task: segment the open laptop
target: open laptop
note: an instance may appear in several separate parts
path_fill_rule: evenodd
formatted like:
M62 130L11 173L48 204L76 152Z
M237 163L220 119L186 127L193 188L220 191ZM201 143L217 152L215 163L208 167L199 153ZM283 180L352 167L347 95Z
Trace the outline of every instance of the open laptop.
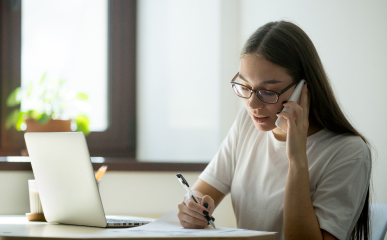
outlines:
M101 227L127 227L144 225L150 221L127 220L117 219L107 219L105 215L91 162L85 137L82 132L68 132L46 133L25 133L25 139L30 158L31 163L38 189L45 217L48 223L57 223Z

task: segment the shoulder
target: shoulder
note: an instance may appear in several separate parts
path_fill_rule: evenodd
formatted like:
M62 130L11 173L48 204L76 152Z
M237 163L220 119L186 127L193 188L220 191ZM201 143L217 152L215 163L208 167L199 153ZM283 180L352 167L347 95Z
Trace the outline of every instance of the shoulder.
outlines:
M317 141L320 146L319 150L323 155L325 152L330 159L329 168L333 168L339 165L343 164L347 162L351 162L354 164L368 165L369 167L371 164L371 154L370 149L367 143L359 136L348 134L340 134L334 133L324 128L319 141Z
M333 138L331 144L332 146L337 148L336 153L339 155L343 155L347 158L350 159L360 159L369 160L370 151L368 146L366 142L359 136L352 135L348 134L336 134L336 137Z

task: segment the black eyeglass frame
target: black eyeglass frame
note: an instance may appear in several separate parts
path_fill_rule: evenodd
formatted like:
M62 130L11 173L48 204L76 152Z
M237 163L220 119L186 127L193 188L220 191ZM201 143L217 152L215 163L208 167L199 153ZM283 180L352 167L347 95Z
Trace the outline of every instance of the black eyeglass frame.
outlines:
M300 81L296 81L292 83L279 92L268 90L253 90L250 88L242 84L238 83L235 82L235 80L239 75L239 71L234 77L231 82L230 82L234 92L237 96L245 99L249 99L252 95L252 93L256 93L255 94L262 102L270 104L275 104L278 102L279 98L279 96L286 92L286 91L299 82ZM271 92L277 95L277 97L276 102L267 102L263 100L258 92L258 91L262 91ZM234 85L239 85L244 87L250 90L250 96L248 97L244 97L239 95L235 93L234 89Z

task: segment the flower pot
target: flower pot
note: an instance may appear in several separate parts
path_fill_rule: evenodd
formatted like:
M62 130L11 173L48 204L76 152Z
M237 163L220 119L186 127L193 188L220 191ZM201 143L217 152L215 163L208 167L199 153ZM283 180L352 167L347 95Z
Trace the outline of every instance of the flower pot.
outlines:
M71 132L71 124L72 120L56 120L50 119L50 121L49 122L45 124L41 124L36 121L37 120L31 119L27 119L25 120L27 127L25 131L26 132ZM26 148L21 150L21 155L24 156L28 156L28 152Z
M36 121L37 120L31 119L27 119L25 120L27 127L25 132L71 132L71 120L56 120L50 119L50 121L49 122L45 124L41 124Z

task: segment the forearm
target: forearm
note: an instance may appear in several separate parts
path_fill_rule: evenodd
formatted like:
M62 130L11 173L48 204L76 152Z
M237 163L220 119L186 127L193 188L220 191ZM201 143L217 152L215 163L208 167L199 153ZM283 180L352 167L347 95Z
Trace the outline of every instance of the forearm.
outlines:
M214 201L215 202L215 206L218 206L219 204L225 196L224 194L219 191L215 188L204 181L200 179L198 179L198 180L195 184L191 189L194 195L198 197L203 197L206 195L210 196Z
M195 189L191 189L191 190L194 195L194 196L198 197L202 197L206 194L204 194L199 190Z
M284 234L286 240L299 239L323 239L319 224L312 203L310 194L308 166L306 157L300 161L289 161L289 168L287 181L285 190L284 207L283 217L284 223Z

